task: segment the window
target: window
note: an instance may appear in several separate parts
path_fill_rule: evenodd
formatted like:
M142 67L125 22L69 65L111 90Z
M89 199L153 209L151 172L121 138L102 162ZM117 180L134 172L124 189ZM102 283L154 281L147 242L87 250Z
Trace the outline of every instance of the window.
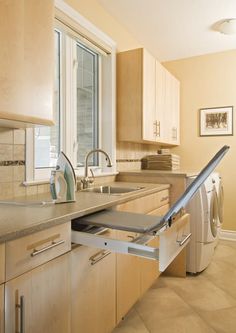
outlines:
M55 126L51 127L41 126L35 128L34 133L34 152L35 150L34 159L34 164L36 169L55 167L56 163L60 150L60 115L61 111L60 106L60 83L61 64L60 66L61 52L60 46L61 42L61 35L59 31L55 31L55 60L54 83L54 112Z
M76 53L78 65L77 72L77 86L76 84L77 91L76 95L77 97L77 126L76 130L77 134L77 166L84 166L84 157L88 151L99 147L99 130L98 126L99 122L99 103L98 96L99 98L98 74L98 63L99 59L97 54L80 43L77 43L76 48L77 52ZM93 155L90 164L94 166L98 165L98 159L96 155Z
M77 173L83 173L84 161L87 152L96 148L102 148L109 153L115 166L115 106L114 93L115 89L114 44L108 37L106 44L110 44L110 52L104 52L104 44L100 49L99 45L102 38L107 37L84 19L77 12L73 12L73 20L76 16L82 23L79 27L88 25L93 31L95 42L91 42L91 33L89 33L89 39L85 38L84 27L82 37L77 29L71 29L71 24L64 24L63 20L56 20L55 39L55 71L54 114L55 126L51 127L40 126L28 131L26 145L26 181L49 179L51 169L55 167L59 152L64 151L71 161ZM116 170L106 170L103 158L98 155L91 155L89 165L103 171L113 172ZM30 161L33 153L34 155L33 163ZM100 35L98 40L95 34Z

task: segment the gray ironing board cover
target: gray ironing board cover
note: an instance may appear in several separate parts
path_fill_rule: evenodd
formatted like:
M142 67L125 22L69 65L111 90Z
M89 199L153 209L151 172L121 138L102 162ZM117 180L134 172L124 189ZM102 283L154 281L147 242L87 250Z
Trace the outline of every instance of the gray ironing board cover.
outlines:
M79 223L105 227L119 230L123 230L136 232L143 233L155 233L165 226L170 226L173 218L177 214L185 207L197 191L208 177L214 170L229 149L229 146L226 145L221 148L202 170L190 185L186 189L179 199L174 203L166 214L162 217L145 215L143 214L132 213L115 211L116 210L105 210L83 217L78 220Z

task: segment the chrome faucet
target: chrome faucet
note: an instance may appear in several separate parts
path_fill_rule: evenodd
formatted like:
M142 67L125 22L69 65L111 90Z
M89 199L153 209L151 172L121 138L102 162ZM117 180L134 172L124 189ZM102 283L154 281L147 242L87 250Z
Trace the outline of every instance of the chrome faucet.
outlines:
M88 159L91 154L99 152L104 154L106 158L107 163L107 167L112 167L112 163L110 157L104 150L100 149L94 149L90 151L89 151L86 156L85 159L85 172L84 176L81 180L83 190L89 187L89 184L93 183L94 179L94 175L93 174L92 169L90 169L91 173L92 173L93 179L90 179L88 176Z

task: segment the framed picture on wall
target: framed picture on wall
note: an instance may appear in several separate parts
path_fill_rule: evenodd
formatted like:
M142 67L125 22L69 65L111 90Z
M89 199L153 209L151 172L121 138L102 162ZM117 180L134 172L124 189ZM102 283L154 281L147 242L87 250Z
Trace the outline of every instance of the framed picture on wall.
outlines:
M199 117L200 121L200 126L199 133L200 131L200 136L228 136L233 135L233 106L227 106L223 107L219 107L209 108L200 109L200 113Z

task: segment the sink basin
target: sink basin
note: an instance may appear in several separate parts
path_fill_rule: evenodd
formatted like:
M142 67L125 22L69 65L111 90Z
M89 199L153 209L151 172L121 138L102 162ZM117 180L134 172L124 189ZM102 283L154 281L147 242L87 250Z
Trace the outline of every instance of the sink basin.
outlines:
M139 190L144 189L144 187L127 187L109 186L96 186L98 187L89 188L82 191L89 192L104 194L117 195L121 195L127 193Z

